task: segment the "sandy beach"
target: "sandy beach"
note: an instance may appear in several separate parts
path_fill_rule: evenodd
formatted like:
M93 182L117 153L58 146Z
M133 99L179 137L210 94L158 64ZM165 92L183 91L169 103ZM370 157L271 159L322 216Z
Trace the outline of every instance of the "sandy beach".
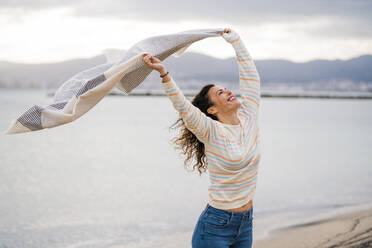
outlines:
M271 232L267 238L254 240L253 248L342 248L363 248L372 247L372 209L367 210L361 210L336 216L331 218L281 229ZM140 248L161 247L165 248L178 247L187 248L191 247L191 240L192 232L185 232L172 235L165 237L159 237L159 239L144 240L140 243L115 246L109 248Z
M254 248L331 248L329 247L336 248L340 247L347 248L361 248L372 247L372 209L371 209L345 214L325 220L295 226L275 231L270 233L269 237L261 240L254 241Z

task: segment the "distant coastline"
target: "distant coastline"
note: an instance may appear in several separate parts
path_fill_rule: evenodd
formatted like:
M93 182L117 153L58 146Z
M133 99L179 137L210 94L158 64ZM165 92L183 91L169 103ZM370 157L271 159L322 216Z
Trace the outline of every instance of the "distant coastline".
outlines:
M284 60L273 59L255 60L256 65L259 72L262 84L261 90L288 92L285 90L303 91L368 92L372 94L372 55L368 54L345 60L313 60L301 63ZM98 55L92 58L76 59L46 64L23 64L0 61L0 88L37 88L53 90L58 88L65 82L78 73L106 62L105 55ZM181 89L195 90L207 83L221 84L230 89L236 88L239 81L238 67L235 58L219 59L202 54L188 52L180 58L170 57L164 62ZM150 73L145 82L140 86L140 90L161 90L159 75L155 73ZM288 93L284 94L269 93L268 97L288 97ZM296 97L291 93L289 97Z
M338 99L372 99L372 93L356 92L287 92L289 93L281 92L262 92L261 95L262 98L315 98ZM165 92L159 91L141 91L139 92L134 92L128 95L129 96L166 96ZM198 92L184 92L184 95L188 97L194 97ZM120 93L113 92L108 94L111 96L127 96ZM240 97L240 93L236 95Z
M264 91L260 94L262 98L304 98L327 99L363 99L372 100L372 93L370 92L324 92L318 91L310 92L312 91L294 92L278 92ZM164 91L160 90L147 90L143 91L135 91L127 95L120 92L111 92L107 95L112 96L154 96L165 97L166 95ZM188 97L193 97L198 93L195 91L185 91L184 95ZM55 92L48 92L47 95L49 97L53 97ZM235 94L239 97L241 96L239 93Z

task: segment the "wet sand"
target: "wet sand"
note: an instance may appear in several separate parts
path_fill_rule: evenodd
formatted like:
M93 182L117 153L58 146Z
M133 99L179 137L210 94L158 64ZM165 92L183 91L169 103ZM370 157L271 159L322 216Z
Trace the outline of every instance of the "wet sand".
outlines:
M271 232L267 238L254 240L253 248L342 248L367 248L372 247L372 209L361 210L350 213L338 215L328 219L284 228ZM177 233L169 236L159 237L155 239L143 240L142 242L130 243L126 245L110 246L110 248L150 248L154 247L171 248L177 247L182 248L187 248L191 247L192 230L191 232Z
M254 248L335 248L363 248L372 247L372 209L345 214L320 221L298 225L272 232L267 238L260 240L254 241Z

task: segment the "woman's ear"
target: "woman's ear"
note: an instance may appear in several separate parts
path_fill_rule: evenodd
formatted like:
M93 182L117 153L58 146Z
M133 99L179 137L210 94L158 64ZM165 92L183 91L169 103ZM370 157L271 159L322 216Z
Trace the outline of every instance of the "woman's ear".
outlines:
M207 109L208 114L216 115L217 114L217 110L215 106L212 106Z

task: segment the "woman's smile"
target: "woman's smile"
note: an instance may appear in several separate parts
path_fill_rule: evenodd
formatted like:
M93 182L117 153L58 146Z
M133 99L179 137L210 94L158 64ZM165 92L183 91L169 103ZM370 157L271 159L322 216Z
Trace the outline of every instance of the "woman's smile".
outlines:
M228 98L228 102L231 102L236 100L236 97L233 95Z

